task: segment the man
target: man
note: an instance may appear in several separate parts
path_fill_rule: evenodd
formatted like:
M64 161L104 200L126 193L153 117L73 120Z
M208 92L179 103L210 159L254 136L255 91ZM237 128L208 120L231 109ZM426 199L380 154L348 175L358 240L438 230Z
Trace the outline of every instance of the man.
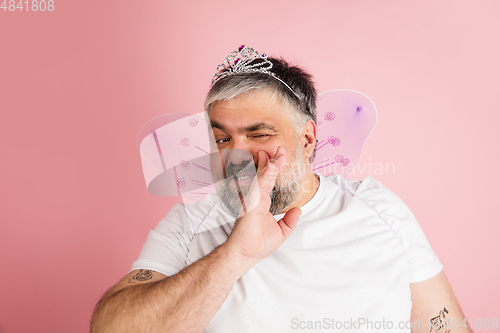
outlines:
M344 179L340 174L326 177L313 174L310 163L314 157L316 141L316 94L310 75L282 60L270 58L244 45L232 52L218 69L205 103L213 133L212 151L222 152L222 170L212 170L218 196L210 196L202 203L175 206L151 233L132 270L101 299L93 316L92 332L292 332L298 329L411 332L470 332L463 324L464 317L437 259L413 215L399 198L369 176L362 181ZM213 226L199 230L199 225L214 222Z

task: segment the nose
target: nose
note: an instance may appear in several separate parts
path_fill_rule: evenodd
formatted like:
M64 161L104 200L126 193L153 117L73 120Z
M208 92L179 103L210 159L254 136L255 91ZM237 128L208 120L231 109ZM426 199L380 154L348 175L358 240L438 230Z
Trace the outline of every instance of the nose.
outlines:
M236 136L231 139L230 143L224 150L224 160L226 166L238 166L242 164L246 165L251 162L253 163L255 159L251 147L248 143L245 138Z
M253 162L254 158L252 153L250 151L243 149L238 149L232 148L230 149L224 149L225 156L226 154L225 161L225 165L229 165L232 164L236 166L241 164L247 161L246 165L249 162Z

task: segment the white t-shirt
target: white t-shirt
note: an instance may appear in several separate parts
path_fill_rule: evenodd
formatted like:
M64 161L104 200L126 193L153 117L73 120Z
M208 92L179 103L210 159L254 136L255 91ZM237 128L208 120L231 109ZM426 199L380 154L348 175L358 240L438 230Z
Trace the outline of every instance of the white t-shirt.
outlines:
M265 333L313 331L372 331L410 332L411 300L410 284L428 279L438 274L444 268L432 250L422 230L410 210L396 195L369 176L362 181L344 179L341 175L320 176L320 186L314 197L301 208L302 213L295 231L272 255L261 261L240 278L204 332L252 332ZM226 240L235 222L215 196L208 196L204 202L175 206L149 235L137 261L133 264L132 269L149 269L171 276L207 254ZM274 219L279 220L285 214L279 214Z

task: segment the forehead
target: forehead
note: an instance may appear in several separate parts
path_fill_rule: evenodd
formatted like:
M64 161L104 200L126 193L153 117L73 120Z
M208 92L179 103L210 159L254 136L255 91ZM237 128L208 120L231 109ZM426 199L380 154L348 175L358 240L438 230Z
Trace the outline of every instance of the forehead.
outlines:
M210 109L209 118L211 123L214 128L218 128L223 127L227 129L233 128L237 128L251 124L268 124L276 129L291 126L292 122L289 116L289 107L282 100L266 90L261 91L245 93L227 101L219 101L211 105Z

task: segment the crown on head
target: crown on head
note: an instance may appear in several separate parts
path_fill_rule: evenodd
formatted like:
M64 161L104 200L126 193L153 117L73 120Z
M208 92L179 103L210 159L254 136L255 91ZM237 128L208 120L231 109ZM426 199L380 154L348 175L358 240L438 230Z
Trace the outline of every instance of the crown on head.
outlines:
M269 70L273 67L273 63L267 59L267 55L265 53L261 54L253 48L242 45L236 50L231 52L218 67L212 79L212 86L218 81L223 78L232 75L244 73L263 73L271 76L283 83L296 97L300 99L300 96L294 92L292 88L282 80L274 73ZM254 62L256 59L260 60Z

